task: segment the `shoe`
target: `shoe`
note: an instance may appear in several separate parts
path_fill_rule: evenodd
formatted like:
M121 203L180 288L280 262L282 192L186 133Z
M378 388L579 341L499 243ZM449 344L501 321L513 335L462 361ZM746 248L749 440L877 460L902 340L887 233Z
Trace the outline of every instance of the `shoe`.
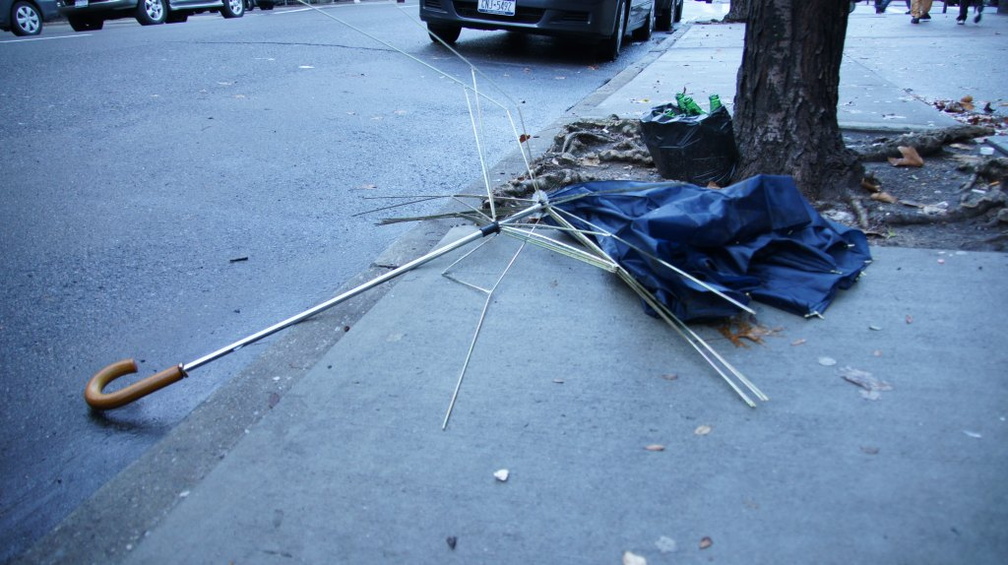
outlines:
M931 15L930 17L929 13L925 13L919 18L922 20L931 20Z
M957 21L957 25L964 25L965 23L965 18L957 18L956 23Z
M973 19L974 23L978 23L977 24L981 21L982 17L982 13L980 13L978 12Z
M919 24L920 22L919 18L913 17L910 21L911 24Z

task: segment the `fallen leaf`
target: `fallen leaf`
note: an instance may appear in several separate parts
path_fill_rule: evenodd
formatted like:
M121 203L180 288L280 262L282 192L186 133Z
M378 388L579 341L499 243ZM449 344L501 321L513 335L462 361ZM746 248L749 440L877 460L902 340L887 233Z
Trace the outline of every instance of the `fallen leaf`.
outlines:
M519 139L520 143L524 143L530 139L532 137L529 135L524 133L520 135Z
M699 547L701 549L706 549L712 546L713 543L711 538L705 536L700 540Z
M712 430L712 427L708 425L700 425L694 430L694 434L697 435L702 436L710 434Z
M915 167L922 167L925 163L915 148L908 146L898 146L898 149L902 155L902 158L889 158L888 160L891 165L898 167L902 166Z
M869 392L887 391L892 390L892 386L887 382L876 379L869 372L846 366L837 371L843 379L851 383L856 385Z
M870 192L875 193L882 191L881 186L878 180L874 177L865 176L860 183L861 187Z
M973 103L973 98L971 95L967 95L960 99L960 103L961 103L964 110L968 111L972 111L975 109L975 105Z
M660 444L652 444L645 446L645 448L644 449L649 451L656 452L664 451L665 450L665 446Z
M744 339L760 344L764 344L763 337L772 335L781 331L781 328L770 328L757 324L752 324L748 319L735 317L730 319L723 325L718 328L718 331L738 347L747 347L741 340Z
M647 565L647 560L643 557L635 554L627 550L622 557L622 565Z
M898 199L892 195L888 193L883 191L884 192L877 192L870 195L870 199L881 202L894 204L898 202Z
M509 477L509 470L505 469L501 469L493 473L496 480L500 482L506 482Z

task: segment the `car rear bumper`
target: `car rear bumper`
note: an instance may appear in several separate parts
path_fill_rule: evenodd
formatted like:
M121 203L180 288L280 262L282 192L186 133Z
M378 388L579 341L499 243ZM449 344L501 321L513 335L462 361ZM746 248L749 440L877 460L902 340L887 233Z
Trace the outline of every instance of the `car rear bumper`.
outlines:
M514 16L486 14L477 11L477 0L420 0L420 19L430 24L445 25L455 25L465 28L492 30L508 30L549 35L572 36L590 36L607 37L613 32L614 16L617 0L518 0Z

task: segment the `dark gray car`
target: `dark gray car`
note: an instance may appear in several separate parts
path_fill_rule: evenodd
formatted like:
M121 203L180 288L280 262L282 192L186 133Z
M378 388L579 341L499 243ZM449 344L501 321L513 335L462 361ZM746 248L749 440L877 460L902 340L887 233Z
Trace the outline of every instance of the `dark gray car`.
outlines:
M235 18L242 17L249 6L249 0L58 0L61 12L75 31L101 30L105 20L134 17L141 25L150 25L185 22L190 14L208 11L219 12L224 18ZM263 0L271 9L274 3L270 0Z
M582 38L598 41L602 49L602 55L610 59L617 59L625 37L631 33L636 40L647 40L655 28L669 30L673 20L678 21L682 10L682 0L420 0L420 19L424 21L433 40L454 43L458 38L462 28L489 30L502 30L538 34Z

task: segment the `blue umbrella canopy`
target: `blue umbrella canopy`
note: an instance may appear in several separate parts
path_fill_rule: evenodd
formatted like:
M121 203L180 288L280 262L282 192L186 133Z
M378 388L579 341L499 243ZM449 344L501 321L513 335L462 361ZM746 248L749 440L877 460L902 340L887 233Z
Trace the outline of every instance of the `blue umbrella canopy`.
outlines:
M849 288L872 260L864 233L824 218L802 197L791 177L759 175L718 191L679 182L647 183L631 181L600 181L570 185L548 196L553 208L566 212L573 226L591 233L599 246L633 275L682 321L729 317L740 310L706 287L680 275L663 263L671 264L745 305L752 299L806 317L824 312L840 289Z

